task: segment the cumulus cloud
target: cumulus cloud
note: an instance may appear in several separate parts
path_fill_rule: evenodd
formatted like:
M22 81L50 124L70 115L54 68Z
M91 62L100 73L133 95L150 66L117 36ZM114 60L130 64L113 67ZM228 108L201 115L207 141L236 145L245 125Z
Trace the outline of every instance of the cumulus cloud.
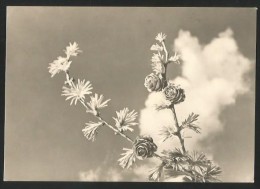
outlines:
M152 109L162 109L169 106L172 103L168 100L167 100L163 92L152 92L148 97L148 98L145 103L146 107L148 107Z
M99 168L95 170L83 171L82 170L79 174L79 180L82 181L98 181L100 178L101 173L101 169Z
M180 123L192 112L199 114L199 125L202 129L202 134L198 135L191 132L185 132L184 136L191 136L192 139L187 138L185 141L189 150L193 150L195 146L197 151L199 148L199 141L213 136L224 129L225 124L221 122L220 117L222 110L229 105L235 104L237 96L245 93L249 91L249 85L245 82L244 75L249 71L252 66L252 62L239 51L238 46L233 36L233 32L230 28L225 31L218 34L218 37L214 38L209 44L201 45L197 37L192 36L189 31L180 31L178 36L174 42L174 49L181 53L183 61L181 75L175 78L173 82L185 89L186 97L184 102L176 106L177 115ZM145 103L146 107L141 111L140 122L140 130L141 134L148 134L152 136L159 147L159 151L165 149L172 149L179 146L179 142L177 138L169 140L163 143L160 138L159 133L162 127L174 125L174 121L170 110L166 110L156 111L152 106L155 104L165 103L163 98L157 95L150 93Z
M101 166L95 169L92 169L87 171L83 171L79 172L79 181L88 181L90 182L95 181L99 181L118 182L125 181L138 182L147 181L149 173L149 172L158 162L158 161L151 160L151 159L147 161L142 163L142 165L134 165L132 168L128 169L122 169L121 167L117 168L113 167L107 168Z
M98 168L94 170L84 171L80 172L79 175L79 180L82 181L111 181L113 182L118 181L122 181L123 177L123 176L120 172L120 171L114 168L110 168L104 171L104 167L102 170L101 167L98 167Z

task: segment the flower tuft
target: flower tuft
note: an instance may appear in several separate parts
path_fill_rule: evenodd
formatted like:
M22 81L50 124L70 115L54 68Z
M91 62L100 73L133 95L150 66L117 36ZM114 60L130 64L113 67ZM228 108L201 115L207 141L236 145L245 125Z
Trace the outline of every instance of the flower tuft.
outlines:
M175 62L173 63L180 64L181 62L181 55L175 52L174 56L171 56L169 59L170 62Z
M60 56L56 59L58 60L55 60L51 63L49 63L49 68L48 66L49 72L51 75L51 77L53 77L58 73L61 71L62 71L66 72L69 68L71 63L72 63L72 61L68 61L68 59Z
M104 108L107 107L107 103L112 99L109 99L103 102L104 96L102 95L98 96L100 95L96 94L95 95L90 97L91 101L90 99L90 102L87 103L90 108L90 110L87 110L87 112L92 113L95 115L99 115L99 110Z
M159 45L157 43L153 45L152 45L150 49L150 50L155 51L163 51L163 47Z
M165 73L165 69L164 65L160 62L153 62L152 65L152 70L157 74L164 74Z
M75 42L72 44L73 43L69 43L69 46L66 47L66 51L65 49L64 51L67 56L68 59L70 56L77 56L78 54L79 53L83 51L79 50L78 44Z
M102 124L103 126L103 123L101 122L96 123L94 122L88 122L90 123L86 123L85 122L86 126L83 130L82 128L82 131L84 135L87 139L93 141L91 142L95 141L97 133L98 133L97 130Z
M133 133L134 129L130 127L133 126L138 125L136 124L138 123L134 122L137 116L137 112L134 111L136 110L132 110L131 113L128 108L124 108L124 109L119 111L118 113L116 110L117 118L113 117L116 123L116 126L120 132L123 132L128 130Z
M118 158L119 164L120 166L125 169L125 168L127 169L131 167L135 161L135 159L136 157L134 152L133 149L123 148L123 149L125 152L120 155L122 156L119 160Z
M69 88L64 86L63 87L62 96L66 96L67 97L66 100L71 100L70 106L71 105L74 103L76 105L78 100L84 100L86 95L93 93L90 91L93 89L90 82L89 81L85 82L85 80L81 81L78 78L78 83L75 85L73 82L72 84Z
M159 32L155 39L159 41L159 42L163 42L166 38L167 36L161 32L160 34Z
M160 165L151 170L150 169L151 173L148 177L149 180L152 181L157 181L157 182L161 180L163 169L165 164L163 163L160 164Z
M152 62L155 63L161 63L163 61L164 55L156 54L158 53L153 53L153 55L151 59Z
M159 134L160 135L161 135L162 142L164 142L168 139L172 137L177 134L176 131L176 129L172 127L167 126L163 126Z

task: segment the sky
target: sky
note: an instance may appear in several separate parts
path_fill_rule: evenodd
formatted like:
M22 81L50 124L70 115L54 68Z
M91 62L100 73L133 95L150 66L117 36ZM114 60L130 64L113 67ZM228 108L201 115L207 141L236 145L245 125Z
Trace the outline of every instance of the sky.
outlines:
M150 62L152 54L150 48L157 33L162 32L167 35L166 45L171 53L174 48L182 53L183 61L182 65L171 65L168 71L168 78L181 85L186 91L187 100L175 108L181 121L190 112L195 111L200 114L199 121L203 134L187 139L188 148L203 150L224 170L221 179L225 182L253 182L254 150L255 63L256 39L256 9L252 8L160 8L56 7L7 7L7 38L6 83L5 160L4 180L16 181L145 181L147 170L153 168L154 161L138 161L135 170L123 170L117 163L123 147L130 148L130 144L107 128L102 128L95 142L87 141L82 132L85 122L95 121L94 117L86 113L82 106L71 106L60 93L66 75L61 73L51 78L47 68L49 64L59 56L65 56L63 51L70 42L76 41L83 52L78 56L73 58L70 72L74 77L91 81L95 92L101 94L110 99L109 106L101 112L103 116L112 125L115 112L126 107L139 113L140 126L135 128L135 132L128 134L132 137L148 132L156 138L157 127L149 122L153 117L149 109L149 103L155 103L144 86L144 77L152 72ZM167 113L163 112L155 118L167 119ZM177 143L173 140L161 148Z

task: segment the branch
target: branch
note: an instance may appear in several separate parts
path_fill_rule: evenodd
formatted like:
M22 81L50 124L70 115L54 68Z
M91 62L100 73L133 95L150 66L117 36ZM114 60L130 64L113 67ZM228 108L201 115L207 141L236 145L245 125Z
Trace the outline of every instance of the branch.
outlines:
M183 153L186 153L185 145L184 144L184 140L181 135L181 128L178 123L177 117L174 106L172 106L171 110L172 110L175 122L175 123L177 130L176 135L179 139L181 144Z
M198 116L200 115L196 114L195 114L192 112L188 117L188 118L183 121L181 127L180 125L181 129L182 130L186 128L190 129L196 132L196 133L200 133L201 128L197 126L194 122L198 120Z
M129 142L134 143L134 141L129 137L125 134L119 131L111 125L106 122L100 115L94 115L96 118L100 120L103 124L104 125L111 129L112 130L116 133L117 133L121 136L129 141ZM69 73L67 70L66 75L66 83L67 83L71 86L75 86L74 81L73 83L73 78L69 76L71 75ZM162 162L167 163L169 162L164 158L163 158L159 155L156 153L154 153L154 157L160 159ZM84 100L80 99L81 104L88 110L90 109L86 103L85 104Z
M181 135L181 127L180 127L178 122L177 117L174 106L173 104L171 107L171 109L173 113L174 118L176 127L177 129L176 135L179 139L182 147L183 152L186 153L186 150L184 144L184 140ZM164 41L162 41L163 48L165 53L165 63L163 64L165 68L165 72L162 76L163 80L164 81L162 82L167 84L166 74L167 70L168 54L168 52L165 45Z
M131 138L119 131L109 124L104 120L103 119L99 114L98 116L96 116L98 119L111 129L116 133L117 133L121 136L128 140L129 142L133 143L134 142Z
M98 119L105 125L116 133L117 133L121 136L128 140L128 141L132 143L134 142L131 138L124 134L120 132L115 128L111 125L106 122L100 115L96 115L94 116ZM67 83L71 86L75 86L75 85L72 78L70 76L68 70L66 73L66 83ZM81 104L87 109L85 110L89 110L90 109L86 103L85 103L83 99L80 99Z

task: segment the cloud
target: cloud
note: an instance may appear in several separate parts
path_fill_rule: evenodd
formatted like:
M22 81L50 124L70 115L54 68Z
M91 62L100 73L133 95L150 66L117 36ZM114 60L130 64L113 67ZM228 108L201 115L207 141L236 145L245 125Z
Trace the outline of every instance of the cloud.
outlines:
M99 168L95 169L97 170L82 171L79 174L79 180L82 181L99 181L101 173L101 169Z
M81 171L79 174L79 180L82 181L109 181L113 182L118 181L122 181L123 177L123 176L120 172L120 171L114 168L110 168L106 170L104 168L98 167L97 169L93 170L85 171Z
M235 104L237 96L248 92L250 87L245 81L244 76L251 68L253 63L240 52L233 36L233 30L229 29L222 32L208 44L204 45L200 45L198 38L192 36L189 31L180 31L178 37L174 42L174 49L181 53L183 61L182 66L181 76L175 78L173 82L185 89L186 97L184 102L176 106L176 110L179 124L192 112L199 114L199 125L202 129L202 134L198 135L191 132L185 132L183 136L192 136L192 139L185 139L186 147L190 150L194 149L199 150L199 141L212 137L217 133L223 131L225 124L221 122L220 117L222 110L229 105ZM177 138L167 140L166 142L162 143L159 136L160 129L164 126L174 125L174 121L170 110L165 110L157 111L151 106L162 103L163 99L151 92L146 101L146 108L141 110L140 123L140 134L148 134L152 136L159 147L158 151L165 149L172 149L179 146L179 142ZM169 65L173 67L178 65ZM209 151L212 149L206 149Z
M97 181L101 181L116 182L125 181L136 182L147 181L149 173L150 170L155 166L155 162L151 160L146 161L148 162L143 162L142 165L133 165L135 166L129 169L116 168L114 167L106 168L102 166L92 170L84 171L79 172L79 180L82 181L90 181L88 182Z
M106 181L122 181L123 177L123 175L116 169L110 168L107 172Z

